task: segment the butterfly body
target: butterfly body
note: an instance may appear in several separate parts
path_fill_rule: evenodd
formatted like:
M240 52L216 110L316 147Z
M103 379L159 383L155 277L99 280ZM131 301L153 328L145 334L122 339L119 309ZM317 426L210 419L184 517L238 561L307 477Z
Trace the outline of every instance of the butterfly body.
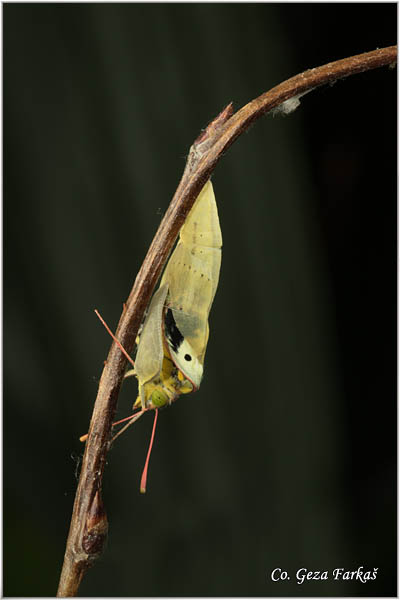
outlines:
M202 380L205 354L209 333L208 317L217 287L220 269L222 240L216 203L211 182L208 181L199 195L180 231L179 241L168 262L161 280L160 287L154 295L139 339L135 364L135 372L139 385L139 394L134 406L141 405L142 409L157 408L172 403L178 396L198 389Z

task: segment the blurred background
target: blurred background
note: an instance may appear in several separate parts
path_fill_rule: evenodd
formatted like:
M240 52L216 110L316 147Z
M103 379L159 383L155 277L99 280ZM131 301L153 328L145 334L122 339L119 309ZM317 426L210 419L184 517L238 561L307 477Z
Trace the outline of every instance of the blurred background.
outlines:
M110 452L103 486L110 528L107 552L81 583L81 596L395 596L396 582L396 71L385 68L352 77L309 93L292 116L266 116L234 144L216 168L213 178L224 242L220 283L212 310L204 381L198 393L183 397L160 415L146 496L139 495L139 483L152 425L150 415L131 428ZM78 437L86 432L110 338L94 314L96 307L114 330L142 260L181 177L189 147L204 126L231 100L237 108L302 70L396 42L397 4L3 4L4 136L4 596L52 596L57 588L83 449ZM357 570L378 569L375 582L333 581L332 569ZM132 378L123 385L117 416L128 415L137 390ZM328 571L329 580L296 583L297 569ZM273 583L271 573L277 567L287 572L291 579Z

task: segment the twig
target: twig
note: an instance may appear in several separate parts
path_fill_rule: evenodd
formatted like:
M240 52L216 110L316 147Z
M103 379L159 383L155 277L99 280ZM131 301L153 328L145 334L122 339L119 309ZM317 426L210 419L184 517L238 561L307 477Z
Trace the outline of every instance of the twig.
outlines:
M199 192L212 173L221 156L242 133L260 117L290 99L298 97L321 85L365 71L395 63L397 55L397 46L392 46L330 63L304 72L288 80L252 101L234 114L232 104L228 105L208 126L192 146L181 181L148 251L121 316L116 335L126 350L131 353L138 329L156 283L181 227ZM93 412L76 495L57 596L75 596L81 581L87 570L102 552L108 528L107 518L101 496L102 481L116 405L127 359L113 341L103 371Z

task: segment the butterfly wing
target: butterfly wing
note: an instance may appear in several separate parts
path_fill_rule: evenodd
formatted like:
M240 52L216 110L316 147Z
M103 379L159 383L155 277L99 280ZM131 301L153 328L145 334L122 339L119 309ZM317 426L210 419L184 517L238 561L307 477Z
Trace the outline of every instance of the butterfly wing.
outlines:
M202 190L181 230L178 243L168 263L160 285L168 284L168 305L176 327L186 345L177 349L169 342L171 354L177 367L198 387L201 380L204 357L208 340L208 317L218 284L221 259L222 238L215 198L211 182L209 180ZM185 361L186 354L194 355L190 361Z
M163 346L162 327L163 311L166 298L168 291L168 285L164 284L157 290L152 299L139 341L135 362L135 369L140 387L161 373L163 357Z

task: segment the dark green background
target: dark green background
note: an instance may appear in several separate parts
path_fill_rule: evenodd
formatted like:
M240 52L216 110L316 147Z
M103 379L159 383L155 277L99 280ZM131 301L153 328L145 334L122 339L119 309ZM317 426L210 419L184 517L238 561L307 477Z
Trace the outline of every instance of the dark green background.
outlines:
M110 523L108 547L100 563L86 576L79 593L88 596L242 595L247 596L394 596L396 589L396 72L385 67L310 93L291 117L266 117L235 143L219 164L213 177L224 241L221 278L212 312L204 381L198 394L185 397L160 414L146 497L137 491L153 420L149 415L128 432L111 451L104 479L104 498ZM204 126L231 100L237 108L298 72L340 58L396 43L396 4L127 4L3 5L4 138L4 594L10 596L55 595L82 452L78 437L87 430L98 381L111 340L92 312L97 307L113 329L149 245L179 181L189 147ZM354 570L379 568L376 582L296 582L296 570ZM120 397L119 416L127 416L136 393L135 381L128 380ZM269 575L276 566L288 571L291 580L274 584Z

